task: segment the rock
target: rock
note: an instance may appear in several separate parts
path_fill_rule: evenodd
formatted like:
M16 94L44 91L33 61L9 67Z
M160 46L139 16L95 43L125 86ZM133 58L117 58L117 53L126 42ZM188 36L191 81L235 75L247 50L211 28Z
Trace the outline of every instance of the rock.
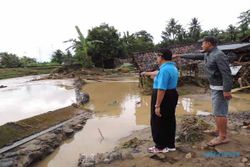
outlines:
M32 151L36 151L41 149L41 145L30 144L26 146L25 149L26 150Z
M248 158L244 157L241 159L242 164L243 163L244 163L248 162Z
M110 161L112 161L121 160L122 158L122 154L118 152L113 152L111 153L110 153L109 157Z
M87 93L83 93L78 90L76 90L76 99L78 106L79 104L83 105L89 102L90 98L89 94Z
M126 160L127 159L134 159L134 158L132 154L128 152L124 152L126 153L122 153L122 159Z
M83 127L83 125L79 124L76 125L72 128L77 131L81 130Z
M1 159L0 162L0 166L3 167L11 167L15 166L15 160L12 158L7 158L5 159Z
M108 164L112 161L110 159L106 158L105 158L103 162L107 164Z
M185 158L188 159L192 158L192 153L189 153L185 155Z
M0 85L0 88L6 88L8 86Z
M104 155L105 154L97 153L95 156L95 163L98 164L103 162L105 158Z
M70 105L76 108L80 107L77 105L79 104L74 103L73 103Z
M63 131L66 137L72 137L74 134L74 130L69 128L64 128Z
M42 156L46 155L46 153L42 151L33 151L35 152L30 152L30 154L28 156L31 162L28 164L32 164L31 163L36 161L40 159ZM46 150L48 150L47 148ZM51 150L50 152L52 152Z
M94 155L89 155L89 156L82 154L81 154L79 159L78 162L78 166L81 167L95 167L95 160Z
M39 137L38 140L42 141L43 142L51 141L56 140L57 136L56 134L52 133L48 133L46 134L45 134ZM27 144L29 144L28 142Z

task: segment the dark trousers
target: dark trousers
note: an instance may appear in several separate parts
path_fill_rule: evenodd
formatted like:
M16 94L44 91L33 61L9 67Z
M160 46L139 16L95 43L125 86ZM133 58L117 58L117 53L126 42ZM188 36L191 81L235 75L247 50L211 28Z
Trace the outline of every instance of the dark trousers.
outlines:
M167 90L164 97L160 107L160 109L162 117L158 117L155 113L155 108L157 97L157 90L155 89L154 88L151 100L151 129L153 140L155 143L156 148L161 149L168 147L169 148L175 148L175 143L176 123L176 119L175 115L176 107L178 100L178 94L176 90L175 89L171 90Z

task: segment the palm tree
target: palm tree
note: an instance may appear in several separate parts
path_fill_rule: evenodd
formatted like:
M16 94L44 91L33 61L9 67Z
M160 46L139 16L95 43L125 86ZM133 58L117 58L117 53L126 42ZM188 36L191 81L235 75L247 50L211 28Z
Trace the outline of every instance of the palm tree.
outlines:
M173 41L176 39L177 29L176 27L178 24L177 25L178 21L177 21L173 18L171 18L168 23L166 29L165 27L165 31L162 32L162 37L165 41L170 40L168 41Z
M199 40L200 36L201 30L200 22L199 24L198 18L194 17L193 19L192 17L190 24L188 25L190 25L189 29L190 37L195 41Z

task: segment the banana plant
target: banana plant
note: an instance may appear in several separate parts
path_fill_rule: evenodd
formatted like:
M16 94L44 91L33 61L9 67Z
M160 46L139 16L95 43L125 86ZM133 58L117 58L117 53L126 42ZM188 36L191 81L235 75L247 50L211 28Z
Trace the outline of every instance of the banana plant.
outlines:
M89 68L93 66L93 63L90 56L88 54L88 48L94 43L102 43L104 42L99 40L87 41L87 40L83 35L78 26L75 26L76 30L78 34L78 39L70 39L66 41L64 41L64 43L68 43L69 42L74 43L71 46L66 49L67 50L71 49L74 50L76 59L77 59L78 63L79 63L84 67Z

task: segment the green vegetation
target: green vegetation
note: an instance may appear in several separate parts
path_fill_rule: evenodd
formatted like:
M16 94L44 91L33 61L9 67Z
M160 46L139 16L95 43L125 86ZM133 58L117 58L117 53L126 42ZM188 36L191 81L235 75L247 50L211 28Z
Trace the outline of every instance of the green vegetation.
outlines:
M9 78L20 77L30 75L49 74L47 73L49 73L56 68L61 67L57 65L42 65L33 67L29 67L21 68L23 67L15 68L0 68L0 79L5 79Z
M4 125L0 126L0 148L6 145L31 135L35 133L39 132L52 126L67 120L73 117L81 112L81 110L70 106L65 108L59 109L52 112L48 112L37 116L12 123L8 123Z
M20 59L14 54L10 54L5 52L4 53L0 53L0 63L1 67L11 68L16 67L20 67L21 65Z
M107 24L102 24L102 25L92 28L94 29L89 30L87 40L90 41L103 41L98 43L94 43L91 45L89 47L88 53L90 54L94 63L96 67L109 68L114 68L114 59L115 57L119 57L119 36L116 29L114 27L110 26Z
M225 43L230 42L234 42L239 41L243 38L249 35L250 35L250 10L241 13L239 17L237 18L239 19L238 26L234 26L233 24L228 25L228 28L225 30L221 30L217 28L216 27L209 30L202 31L201 25L197 17L192 18L187 29L186 29L173 18L172 18L168 21L164 31L162 32L162 36L163 40L158 45L158 47L161 47L173 44L182 44L196 42L205 36L212 35L218 38L220 42Z

